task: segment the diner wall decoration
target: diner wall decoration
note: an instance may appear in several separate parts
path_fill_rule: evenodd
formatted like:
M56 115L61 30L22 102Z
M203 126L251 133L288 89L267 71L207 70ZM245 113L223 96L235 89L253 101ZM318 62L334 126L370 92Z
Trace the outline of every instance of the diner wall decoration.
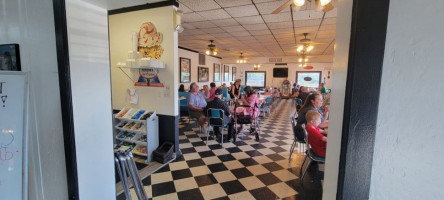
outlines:
M5 45L0 45L0 70L7 71L21 71L20 57L19 50L19 45L17 44L3 44Z
M141 26L139 30L138 37L138 51L146 58L152 58L159 59L162 55L164 50L162 46L160 45L163 41L163 37L162 33L158 32L157 32L156 28L153 23L149 22L144 22Z
M180 82L183 83L190 83L191 81L191 59L187 58L180 57Z
M198 67L198 82L208 82L209 80L209 68L207 67Z
M223 81L225 82L229 81L229 66L228 65L224 65L224 77Z
M232 81L235 81L236 79L236 67L232 67Z
M213 79L213 82L220 82L221 73L220 72L221 68L220 70L220 64L216 63L214 63Z

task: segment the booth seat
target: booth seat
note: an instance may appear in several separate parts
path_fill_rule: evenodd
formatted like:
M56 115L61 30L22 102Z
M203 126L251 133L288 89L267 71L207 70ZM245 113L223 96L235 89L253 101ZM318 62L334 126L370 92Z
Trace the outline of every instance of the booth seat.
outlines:
M187 98L185 99L180 100L180 112L188 112L188 109L187 100L189 92L179 92L179 97L183 97Z

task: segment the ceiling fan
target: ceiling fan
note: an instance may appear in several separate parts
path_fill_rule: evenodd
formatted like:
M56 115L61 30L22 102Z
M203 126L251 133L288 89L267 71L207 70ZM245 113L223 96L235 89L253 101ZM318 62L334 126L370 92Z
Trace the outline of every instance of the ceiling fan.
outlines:
M301 8L301 7L305 5L307 6L308 2L311 5L312 2L317 4L318 9L323 11L325 13L331 10L333 10L334 7L331 2L333 1L331 0L289 0L289 1L285 3L271 13L273 14L277 14L289 6L294 6L295 10L297 10Z
M311 51L314 47L313 45L318 45L327 44L329 43L312 42L310 39L306 38L308 34L309 33L303 33L304 37L304 38L300 40L300 45L297 47L297 51L298 53L302 53L302 55L306 55L304 54L307 53Z
M213 56L217 55L218 51L221 50L226 51L230 51L227 49L218 49L214 43L213 45L214 40L210 40L209 39L210 43L207 48L205 52L206 55L215 55Z

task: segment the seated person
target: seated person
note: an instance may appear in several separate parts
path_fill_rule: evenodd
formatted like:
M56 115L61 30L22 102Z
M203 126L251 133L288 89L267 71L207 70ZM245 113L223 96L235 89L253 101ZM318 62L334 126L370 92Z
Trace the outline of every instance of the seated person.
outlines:
M292 98L298 98L302 100L302 104L304 104L307 97L310 94L307 87L301 86L298 92L297 90L291 97Z
M226 102L225 102L221 100L223 92L221 89L216 89L214 93L214 99L208 103L204 110L205 115L207 113L208 109L212 108L216 109L220 109L224 110L224 112L225 116L223 116L224 120L224 124L228 124L228 139L233 138L233 142L235 142L234 124L234 120L232 119L231 114L229 107ZM219 128L220 127L213 127L214 132L216 136L220 136L221 134Z
M326 153L327 139L327 137L326 137L320 133L320 128L319 130L318 126L321 122L321 114L313 110L309 110L305 116L305 117L307 121L306 129L308 138L308 141L313 151L316 155L321 157L325 157Z
M197 119L200 126L204 126L205 124L205 115L203 111L207 104L205 95L201 92L199 91L199 87L194 81L190 86L190 91L188 95L187 102L189 110L189 115L192 117Z
M185 88L183 84L181 84L179 88L179 92L185 92Z
M298 113L298 118L297 123L295 129L295 133L296 137L300 140L304 140L304 134L303 129L301 126L302 124L306 124L307 122L305 118L306 113L311 110L313 110L321 114L321 121L322 123L318 125L319 127L320 128L324 128L328 127L328 120L329 110L329 106L326 106L324 111L323 111L319 108L321 107L323 102L323 98L321 94L320 94L316 92L311 94L307 97L306 101L301 108ZM320 132L324 134L327 134L327 130L323 130L321 129Z
M216 84L213 82L211 83L210 84L210 95L209 99L210 101L214 100L215 95L215 91L217 90Z
M210 90L208 85L204 85L203 87L204 88L199 91L202 92L205 96L206 99L209 99L210 97Z
M252 87L251 86L247 86L244 88L244 92L245 92L243 96L240 100L241 101L243 105L249 105L249 108L244 109L240 109L236 110L236 112L242 114L246 114L250 115L253 119L256 119L259 114L259 107L258 109L259 104L259 100L256 93ZM244 126L243 127L243 123L239 128L238 132L240 132L242 131Z

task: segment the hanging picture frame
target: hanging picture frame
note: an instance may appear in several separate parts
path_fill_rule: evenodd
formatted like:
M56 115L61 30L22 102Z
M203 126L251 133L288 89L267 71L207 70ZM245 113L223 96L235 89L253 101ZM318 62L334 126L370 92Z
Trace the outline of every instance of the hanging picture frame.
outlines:
M229 81L229 66L228 65L224 65L224 74L223 81L225 82Z
M213 82L219 82L221 81L220 77L221 79L221 72L220 74L221 70L220 65L221 64L215 63L213 65Z
M19 45L17 44L4 44L0 45L0 70L5 71L21 71L21 65L20 58Z
M232 81L235 81L236 79L236 67L232 67Z
M198 67L198 82L209 82L209 68L207 67Z
M183 83L190 83L191 81L191 59L180 57L180 82Z

